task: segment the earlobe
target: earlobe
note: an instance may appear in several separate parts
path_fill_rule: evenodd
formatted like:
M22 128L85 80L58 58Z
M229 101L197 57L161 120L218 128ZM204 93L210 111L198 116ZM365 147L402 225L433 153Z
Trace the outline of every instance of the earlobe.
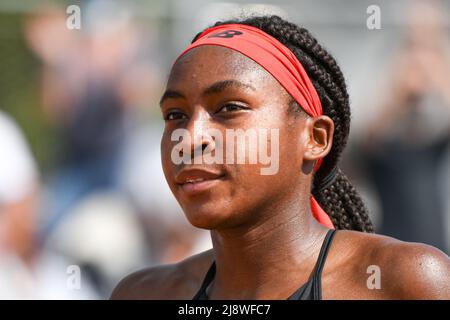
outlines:
M316 161L321 158L323 158L330 152L333 141L334 127L334 122L330 117L326 116L320 116L313 118L307 118L305 126L305 130L307 130L307 139L305 143L304 156L304 162L312 162Z

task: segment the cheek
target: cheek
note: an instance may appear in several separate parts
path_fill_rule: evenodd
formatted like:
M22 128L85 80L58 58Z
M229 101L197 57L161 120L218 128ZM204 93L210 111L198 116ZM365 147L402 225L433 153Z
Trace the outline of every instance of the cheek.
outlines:
M172 184L171 177L173 177L173 175L174 165L171 159L171 153L174 145L173 143L170 139L170 134L165 131L161 139L161 162L163 171L170 188L172 189Z
M307 136L304 135L308 133L305 130L305 126L302 119L295 118L292 116L288 116L286 123L282 130L280 130L280 170L282 167L283 170L288 172L291 170L301 170L302 165L303 161L303 156L305 149L305 143Z

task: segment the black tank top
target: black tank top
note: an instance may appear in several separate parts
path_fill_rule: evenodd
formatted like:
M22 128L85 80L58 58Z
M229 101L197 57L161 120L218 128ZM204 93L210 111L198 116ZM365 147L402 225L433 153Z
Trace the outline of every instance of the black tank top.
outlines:
M308 281L292 294L287 300L321 300L321 275L330 246L334 235L336 231L331 229L327 233L325 237L317 260L313 272ZM207 273L201 286L199 290L193 298L193 300L207 300L209 299L206 293L207 288L214 278L216 269L215 262L213 262Z

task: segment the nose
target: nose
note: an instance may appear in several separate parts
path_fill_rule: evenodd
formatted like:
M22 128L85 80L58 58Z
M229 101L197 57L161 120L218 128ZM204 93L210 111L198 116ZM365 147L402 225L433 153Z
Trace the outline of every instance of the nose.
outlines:
M186 127L187 133L190 137L190 139L183 139L183 142L190 143L190 145L184 145L180 152L180 157L183 157L183 150L190 150L191 160L193 161L195 157L205 155L205 152L208 153L212 152L216 147L215 143L215 139L211 133L212 129L212 123L210 114L202 109L195 112L191 117Z

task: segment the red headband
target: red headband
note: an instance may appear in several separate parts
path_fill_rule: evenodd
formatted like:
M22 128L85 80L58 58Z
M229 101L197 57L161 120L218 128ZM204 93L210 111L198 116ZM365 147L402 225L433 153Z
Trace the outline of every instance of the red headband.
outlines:
M299 104L306 113L313 117L322 115L323 113L320 99L308 75L294 53L276 39L268 34L257 28L241 24L228 24L207 29L199 36L197 40L181 53L180 57L193 48L203 45L213 45L222 46L239 52L256 62L272 75L287 91ZM322 224L330 228L335 229L329 217L323 210L311 194L311 209L314 217ZM323 160L319 158L313 170L317 171Z

